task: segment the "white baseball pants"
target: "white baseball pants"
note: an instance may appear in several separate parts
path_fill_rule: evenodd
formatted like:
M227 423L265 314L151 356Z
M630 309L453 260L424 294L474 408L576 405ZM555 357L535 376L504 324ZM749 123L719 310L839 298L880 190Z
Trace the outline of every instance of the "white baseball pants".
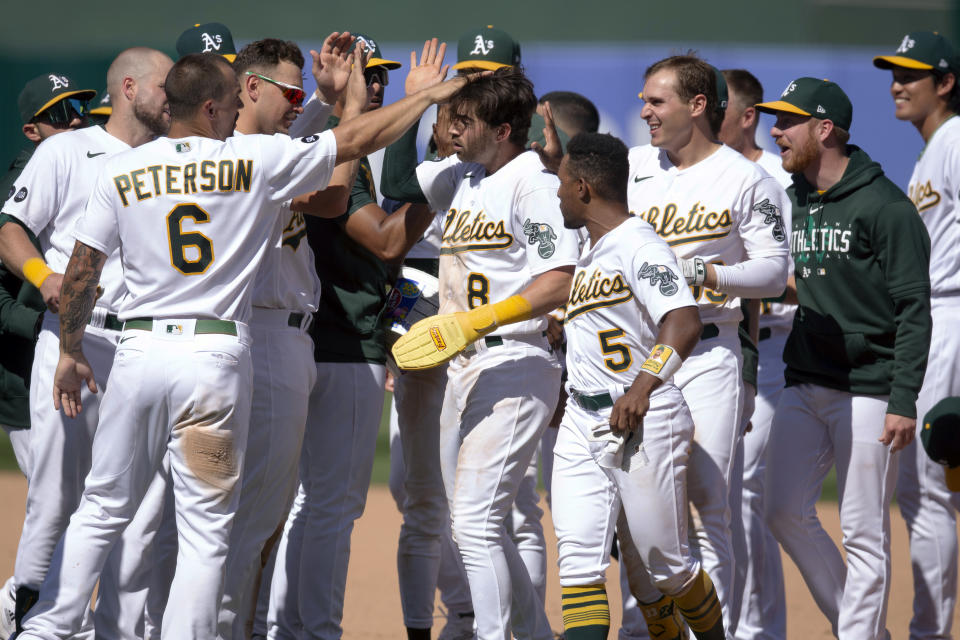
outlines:
M30 436L31 430L28 428L16 427L0 424L0 428L7 434L19 468L26 478L29 480L32 466L32 456L30 448Z
M796 564L821 611L828 617L836 637L878 640L888 637L885 627L891 573L889 504L896 479L897 456L878 440L883 431L887 402L887 396L865 396L808 384L784 388L776 410L768 450L765 504L766 518L772 532ZM820 523L815 509L825 475L836 464L840 517L847 563Z
M603 443L589 441L589 431L594 425L609 421L610 409L599 412L588 411L569 401L561 424L555 449L552 514L558 540L560 581L562 586L582 586L605 582L605 573L610 561L610 549L615 528L624 552L621 561L629 563L629 574L635 591L650 601L658 599L661 593L674 594L682 591L699 572L701 564L692 556L688 542L686 480L690 445L694 431L693 421L679 390L671 385L656 393L643 423L643 435L636 434L625 443L624 457L629 459L629 470L603 468L597 462L603 450Z
M316 363L317 378L310 397L307 424L300 461L300 485L285 526L273 575L268 623L268 638L333 639L340 637L353 522L362 515L371 478L376 442L383 407L385 365L369 363Z
M109 552L132 517L168 451L177 513L179 552L169 601L163 621L162 639L208 639L215 636L229 534L238 498L238 484L246 440L251 380L250 338L245 326L238 324L238 337L221 334L194 334L194 319L155 321L153 331L123 331L115 356L110 385L103 397L101 411L103 419L93 443L93 464L87 478L81 502L57 548L39 600L24 621L23 639L70 638L79 628L95 584Z
M743 546L736 545L734 599L740 603L733 613L738 614L734 637L738 640L783 640L786 636L786 609L784 585L779 547L764 519L766 459L771 427L776 406L785 383L784 376L783 348L790 331L790 327L774 327L769 337L759 342L758 388L753 412L749 419L753 429L742 436L742 486L731 486L731 505L735 511L739 504L740 516L734 516L732 522L735 540L739 539Z
M898 502L909 533L914 586L914 608L909 630L911 640L950 638L953 613L957 598L957 554L956 512L960 507L960 494L949 491L945 484L944 467L930 459L919 440L925 413L943 398L960 395L960 338L954 326L960 314L960 297L936 297L931 300L931 312L933 323L931 343L925 378L917 402L918 429L917 438L901 455L897 489Z
M543 607L515 544L506 531L505 522L537 447L542 432L553 413L560 384L560 366L542 338L542 346L534 346L541 341L533 338L529 343L506 339L504 346L486 347L480 341L473 356L460 356L451 362L441 421L441 462L454 535L467 573L479 640L511 640L511 611L515 637L521 640L552 639L552 632Z
M439 443L440 433L440 417L447 378L447 368L442 366L420 371L409 371L395 378L393 410L391 414L391 461L390 490L403 517L398 544L397 564L404 624L408 628L429 628L433 626L435 591L439 586L441 599L450 615L471 612L472 606L465 574L452 541L448 508L440 465Z
M316 378L316 369L313 359L313 343L307 331L309 319L305 318L299 327L289 327L290 310L254 308L251 320L253 375L253 389L250 424L239 501L230 538L224 592L220 611L218 636L220 640L246 640L250 635L258 580L261 571L263 546L285 519L297 487L297 470L307 415L308 400Z

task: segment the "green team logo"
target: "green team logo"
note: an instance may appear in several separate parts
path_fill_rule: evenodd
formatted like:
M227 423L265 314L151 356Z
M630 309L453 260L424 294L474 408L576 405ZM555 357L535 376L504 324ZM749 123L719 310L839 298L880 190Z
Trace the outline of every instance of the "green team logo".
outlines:
M551 257L555 252L556 247L553 241L558 239L551 226L545 223L532 223L528 217L523 224L523 232L527 237L529 245L538 244L538 253L540 257L546 259Z

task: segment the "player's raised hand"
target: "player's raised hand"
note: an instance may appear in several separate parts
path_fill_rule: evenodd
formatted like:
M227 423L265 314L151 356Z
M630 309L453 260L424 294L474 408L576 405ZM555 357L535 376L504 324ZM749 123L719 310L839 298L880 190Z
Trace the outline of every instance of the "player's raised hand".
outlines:
M910 444L914 440L916 429L916 420L913 418L887 413L885 417L884 429L879 441L885 445L890 445L890 453L895 453Z
M548 172L557 174L563 156L563 152L562 148L549 102L543 103L543 116L545 124L543 130L545 146L541 146L537 141L531 142L531 147L538 155L542 163Z
M92 369L81 351L75 354L61 353L54 377L53 388L53 396L54 406L57 411L62 408L67 417L74 418L82 411L81 394L82 385L84 381L89 389L93 394L98 392Z
M628 431L638 431L642 425L643 419L649 408L649 394L642 389L641 385L633 385L625 394L614 403L610 418L610 425L613 433L624 433Z
M364 73L367 64L373 52L367 50L361 41L350 55L352 68L346 90L346 95L342 121L346 121L366 111L372 94L368 89Z
M312 73L322 100L328 104L335 104L346 88L351 71L352 57L347 51L355 39L347 32L333 32L325 40L319 52L315 50L309 51L313 59L312 68Z
M440 43L436 37L425 42L419 62L417 60L416 51L411 51L410 58L410 68L405 83L405 91L408 96L439 84L443 82L449 70L450 65L443 65L447 43Z
M63 277L62 273L52 273L43 280L39 289L43 299L49 311L53 313L59 313L60 296Z

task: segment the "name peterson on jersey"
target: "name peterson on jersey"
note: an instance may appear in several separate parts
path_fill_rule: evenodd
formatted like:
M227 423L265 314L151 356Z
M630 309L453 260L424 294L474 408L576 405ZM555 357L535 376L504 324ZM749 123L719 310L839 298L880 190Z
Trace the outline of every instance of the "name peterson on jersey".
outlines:
M567 341L568 387L581 392L595 392L610 388L614 384L629 385L635 380L645 359L655 345L659 322L672 309L697 305L690 291L682 280L676 258L668 245L641 219L631 218L604 235L596 245L587 245L578 262L567 306L565 329Z

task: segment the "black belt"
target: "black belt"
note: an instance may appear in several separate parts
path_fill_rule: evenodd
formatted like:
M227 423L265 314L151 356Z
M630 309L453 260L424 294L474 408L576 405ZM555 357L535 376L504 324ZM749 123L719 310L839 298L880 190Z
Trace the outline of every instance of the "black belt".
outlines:
M759 329L759 341L763 341L768 339L772 337L772 332L771 328L767 327L763 327Z
M108 314L104 317L103 328L115 331L122 331L124 323L118 320L117 316L113 314ZM88 324L94 325L93 318L88 321Z
M439 258L406 258L403 263L404 265L427 273L435 277L439 277Z
M296 328L300 328L302 324L306 314L298 312L294 312L289 315L287 323L290 327Z
M719 328L716 324L710 323L703 326L702 332L700 338L702 340L710 339L719 336Z

